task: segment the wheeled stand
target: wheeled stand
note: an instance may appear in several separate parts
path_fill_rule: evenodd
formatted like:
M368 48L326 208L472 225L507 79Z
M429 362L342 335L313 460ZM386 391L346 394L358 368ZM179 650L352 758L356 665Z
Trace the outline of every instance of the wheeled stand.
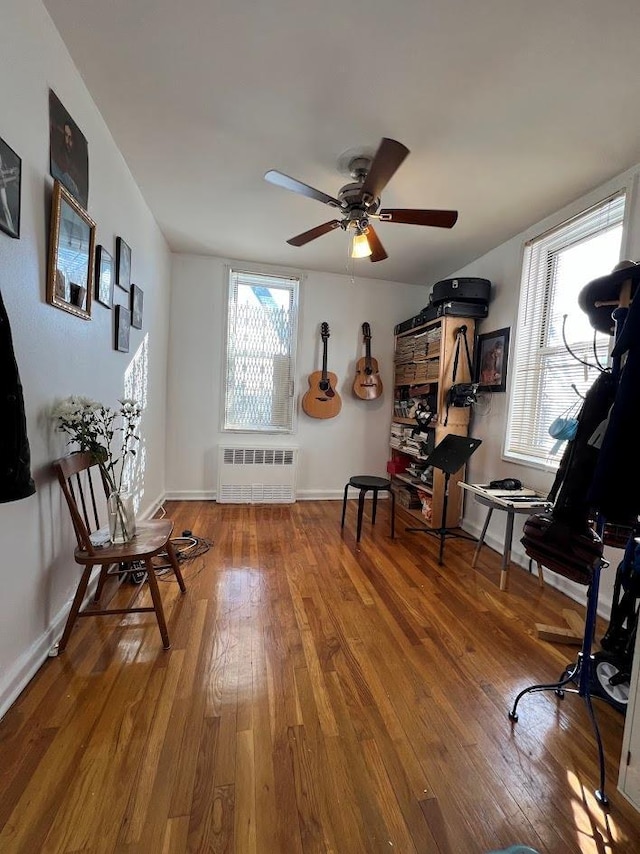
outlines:
M600 571L609 565L607 561L600 559L594 569L588 592L584 634L582 647L575 663L566 668L557 682L546 684L536 684L522 690L516 697L508 717L513 723L518 721L517 707L524 694L553 690L558 698L563 699L565 692L574 693L584 699L592 724L598 749L600 784L594 795L603 808L607 808L609 804L605 791L605 767L603 746L597 721L591 699L591 682L594 659L591 650L596 624ZM577 682L578 688L567 688L570 682Z

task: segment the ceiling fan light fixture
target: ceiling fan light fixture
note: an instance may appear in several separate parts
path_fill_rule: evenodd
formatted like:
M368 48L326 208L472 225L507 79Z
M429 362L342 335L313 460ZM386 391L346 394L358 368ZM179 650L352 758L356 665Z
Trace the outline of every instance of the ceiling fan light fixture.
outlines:
M365 233L359 231L354 234L352 242L351 257L354 258L363 258L371 256L372 252L369 242Z

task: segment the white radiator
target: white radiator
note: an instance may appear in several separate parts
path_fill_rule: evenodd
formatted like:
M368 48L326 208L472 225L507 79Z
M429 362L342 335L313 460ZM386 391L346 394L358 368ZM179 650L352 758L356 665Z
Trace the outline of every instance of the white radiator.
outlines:
M295 503L296 497L297 449L283 448L254 448L221 446L219 450L217 499L218 503Z

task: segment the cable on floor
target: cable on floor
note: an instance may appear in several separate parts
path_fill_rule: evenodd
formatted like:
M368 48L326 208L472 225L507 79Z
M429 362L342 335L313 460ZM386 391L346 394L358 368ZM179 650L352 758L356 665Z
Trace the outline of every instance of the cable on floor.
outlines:
M213 545L213 541L192 535L190 531L188 536L184 535L188 532L183 532L183 536L171 538L170 541L174 548L175 554L185 580L195 577L204 569L205 563L203 559L196 570L185 573L183 569L183 565L189 565L197 558L202 558ZM160 552L156 558L163 562L154 565L154 571L159 581L177 583L167 552ZM129 578L132 584L139 584L146 580L147 572L143 563L139 561L130 563Z

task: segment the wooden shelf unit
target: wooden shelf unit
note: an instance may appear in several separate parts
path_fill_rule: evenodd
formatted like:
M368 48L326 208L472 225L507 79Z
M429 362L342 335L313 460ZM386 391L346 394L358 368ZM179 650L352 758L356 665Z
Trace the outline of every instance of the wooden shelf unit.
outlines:
M395 431L417 426L416 419L403 412L402 401L410 399L417 400L429 397L436 403L437 414L427 429L434 432L433 445L438 445L447 434L468 435L471 407L450 407L445 426L447 392L453 383L452 379L457 330L464 324L467 328L467 339L472 359L475 348L475 319L446 315L395 336L394 387L394 410L392 416L392 427L397 424ZM441 522L444 494L444 473L438 469L433 470L433 486L420 485L398 468L425 457L417 450L402 446L402 439L395 438L390 444L391 456L389 468L393 485L397 495L399 491L414 488L423 492L423 500L430 502L431 515L429 519L419 508L410 508L397 501L397 509L409 516L411 526L418 520L425 527L438 528ZM449 494L445 524L447 528L458 527L462 516L463 492L457 485L457 480L464 480L464 468L449 483ZM463 341L458 361L456 382L471 382Z

